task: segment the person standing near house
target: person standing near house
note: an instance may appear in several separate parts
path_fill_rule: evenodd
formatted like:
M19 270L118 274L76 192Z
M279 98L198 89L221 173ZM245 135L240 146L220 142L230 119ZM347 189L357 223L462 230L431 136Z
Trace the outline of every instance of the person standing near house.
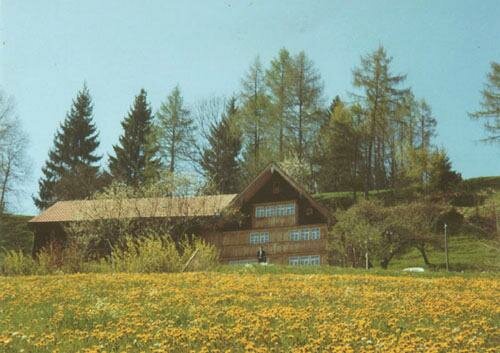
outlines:
M267 260L266 253L263 249L261 245L257 253L257 258L259 263L267 263Z

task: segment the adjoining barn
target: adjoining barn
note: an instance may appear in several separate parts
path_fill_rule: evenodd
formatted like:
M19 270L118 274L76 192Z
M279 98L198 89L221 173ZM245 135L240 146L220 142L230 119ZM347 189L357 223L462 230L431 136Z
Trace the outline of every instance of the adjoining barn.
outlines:
M129 199L124 201L108 200L59 201L29 222L35 232L34 249L35 253L51 241L65 239L65 225L73 222L94 221L106 219L129 219L139 222L148 221L172 223L179 219L198 219L203 220L182 231L195 234L219 248L222 262L233 264L257 262L257 253L261 246L267 255L267 261L271 263L296 265L305 264L327 264L327 243L326 236L330 222L329 211L315 200L298 184L274 164L270 164L239 194L185 197ZM240 217L223 217L227 213L232 214L237 213Z

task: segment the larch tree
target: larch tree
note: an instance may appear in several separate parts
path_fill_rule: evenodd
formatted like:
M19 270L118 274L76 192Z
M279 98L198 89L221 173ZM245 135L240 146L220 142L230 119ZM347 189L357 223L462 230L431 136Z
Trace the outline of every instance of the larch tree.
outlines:
M53 148L49 151L49 157L42 169L43 175L39 182L39 194L34 199L35 205L41 210L45 209L57 201L62 200L86 199L102 187L98 163L102 157L98 155L96 151L99 145L98 134L93 118L93 107L91 97L88 89L85 84L77 95L70 110L55 136Z
M242 146L242 137L236 121L238 110L236 104L236 100L233 96L229 101L225 112L218 122L212 122L209 135L207 140L208 144L203 151L200 163L206 182L206 188L208 192L224 194L238 192L240 183L240 162L239 158Z
M265 78L266 84L269 90L270 102L270 112L272 115L276 133L278 137L277 158L280 161L284 159L287 148L286 132L290 130L290 118L293 107L293 103L291 95L292 91L293 60L288 51L283 47L279 52L277 57L272 60L269 68L266 72Z
M243 148L245 172L248 178L253 177L270 159L270 153L268 143L272 125L272 120L269 111L270 104L265 83L265 72L258 56L254 61L251 65L246 75L241 82L241 109L239 113L239 123L243 136Z
M353 71L354 81L354 86L361 89L363 93L359 98L365 112L367 145L367 149L365 158L366 164L365 187L365 195L374 188L381 188L387 186L390 175L387 170L387 161L390 156L389 150L394 132L396 112L403 96L409 90L398 88L406 80L406 75L395 75L391 73L390 66L392 58L388 56L384 48L380 46L377 50L361 58L361 65Z
M292 87L291 98L293 106L292 118L289 130L295 153L300 160L309 157L308 153L313 145L312 141L321 124L321 103L323 88L320 75L313 63L304 52L301 52L293 58L292 79Z
M491 65L491 72L488 73L487 78L487 82L484 88L481 92L482 100L480 104L481 109L469 115L474 119L481 119L484 123L484 127L488 135L484 140L488 142L492 142L500 144L500 63L492 62Z
M179 86L176 86L168 96L165 102L162 103L157 114L159 129L158 133L160 144L160 151L168 170L171 174L175 173L182 161L191 161L194 159L195 133L195 125L189 111L185 105Z
M136 187L155 182L159 178L161 166L158 154L158 146L155 133L154 118L151 107L147 100L147 94L145 90L141 89L140 93L135 97L134 102L127 115L122 122L123 133L119 138L119 143L113 146L114 156L109 156L109 170L113 179L120 181L132 187Z

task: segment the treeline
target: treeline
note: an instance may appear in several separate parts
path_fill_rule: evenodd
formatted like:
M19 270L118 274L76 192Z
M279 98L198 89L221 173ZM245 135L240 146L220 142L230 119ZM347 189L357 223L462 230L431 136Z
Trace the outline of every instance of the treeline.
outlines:
M310 58L303 52L294 54L283 48L265 67L256 57L241 81L240 91L228 99L211 98L188 108L177 85L154 113L144 88L139 92L122 122L122 132L105 166L101 165L104 157L97 154L99 138L93 118L93 105L88 88L83 86L56 135L39 184L39 194L34 200L38 208L44 209L59 200L87 198L115 180L132 187L158 183L167 183L189 169L199 172L202 181L195 191L203 193L236 193L270 161L277 162L312 192L341 191L363 192L366 196L370 190L404 187L417 184L428 190L447 190L460 180L460 175L451 170L451 164L444 151L437 149L433 143L437 122L428 103L423 99L416 98L405 82L406 76L392 73L391 58L382 46L373 52L361 57L361 61L353 71L353 93L342 100L338 95L329 103L324 94L321 75Z

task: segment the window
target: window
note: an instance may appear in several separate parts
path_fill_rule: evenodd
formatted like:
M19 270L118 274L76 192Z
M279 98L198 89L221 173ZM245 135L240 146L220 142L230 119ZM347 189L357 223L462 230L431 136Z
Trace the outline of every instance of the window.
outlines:
M269 241L269 232L252 232L254 233L250 233L250 238L249 240L250 244L257 244L268 243Z
M315 228L305 228L293 230L292 229L289 233L289 240L292 241L316 240L320 239L320 235L321 233L319 228L317 227L313 227Z
M288 203L286 204L279 204L273 205L259 206L255 207L255 218L274 217L280 217L293 216L295 213L295 203Z
M289 257L289 265L295 266L304 265L320 265L320 256L318 255L307 255L305 256L293 256Z

